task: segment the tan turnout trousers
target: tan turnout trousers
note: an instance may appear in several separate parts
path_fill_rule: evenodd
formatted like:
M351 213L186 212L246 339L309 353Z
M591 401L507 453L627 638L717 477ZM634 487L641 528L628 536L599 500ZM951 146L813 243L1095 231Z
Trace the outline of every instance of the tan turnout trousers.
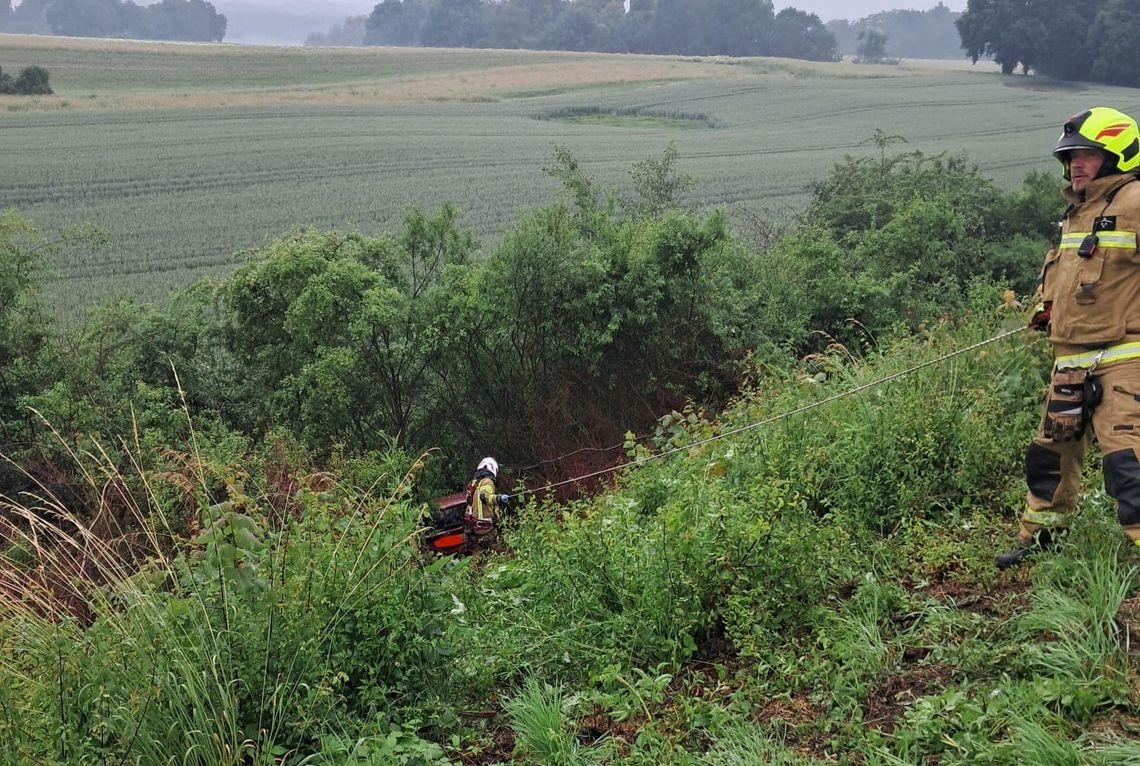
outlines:
M1131 359L1096 368L1094 373L1103 385L1103 399L1094 412L1082 439L1066 442L1057 442L1044 436L1042 425L1028 449L1026 459L1027 507L1021 520L1019 539L1024 545L1032 542L1034 533L1042 528L1057 529L1067 528L1078 505L1083 457L1093 435L1102 453L1105 490L1116 503L1119 521L1127 537L1140 546L1140 359ZM1048 405L1048 392L1044 406Z

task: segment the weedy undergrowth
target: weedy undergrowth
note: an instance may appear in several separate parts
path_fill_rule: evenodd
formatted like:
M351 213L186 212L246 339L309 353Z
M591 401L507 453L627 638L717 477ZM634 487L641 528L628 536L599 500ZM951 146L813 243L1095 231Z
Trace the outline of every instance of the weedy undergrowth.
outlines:
M584 766L597 761L593 753L579 745L575 738L574 724L568 715L574 701L563 695L562 687L549 685L529 677L518 694L507 701L504 706L516 734L517 748L531 763L555 766Z
M326 474L292 475L270 470L267 481L221 481L225 500L217 501L216 468L202 462L191 431L190 456L179 457L193 516L188 537L169 525L170 509L160 507L162 472L143 466L138 440L113 451L99 447L70 455L93 503L83 518L43 484L21 496L0 498L7 548L0 558L0 636L5 650L0 662L0 750L12 764L111 762L166 765L176 753L180 763L206 766L292 763L324 746L320 736L340 722L356 730L378 710L398 714L399 701L431 694L430 676L442 635L437 618L442 602L429 583L441 576L439 564L420 573L417 549L410 542L417 520L406 489L422 461L412 461L403 476L384 476L380 494L338 485Z

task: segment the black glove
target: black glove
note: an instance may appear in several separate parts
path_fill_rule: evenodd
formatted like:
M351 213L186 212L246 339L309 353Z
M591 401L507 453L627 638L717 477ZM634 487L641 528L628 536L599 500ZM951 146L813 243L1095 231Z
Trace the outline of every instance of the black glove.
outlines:
M497 501L500 507L506 507L509 505L510 495L506 494L502 494L497 497Z
M1042 332L1046 332L1051 318L1052 301L1048 301L1038 305L1028 324L1028 328Z

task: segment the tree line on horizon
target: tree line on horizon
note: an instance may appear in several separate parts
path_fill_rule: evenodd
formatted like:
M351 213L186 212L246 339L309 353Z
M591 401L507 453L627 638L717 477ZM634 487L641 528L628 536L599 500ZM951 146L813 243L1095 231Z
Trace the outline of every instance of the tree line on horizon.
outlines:
M836 40L835 57L856 56L866 59L863 50L868 35L880 36L884 44L881 59L923 58L959 59L964 55L955 22L961 14L940 3L933 8L926 10L891 10L868 15L856 21L837 19L826 21L825 26ZM402 38L395 30L380 29L387 14L390 20L401 18L395 6L390 6L374 19L371 34L369 28L370 15L364 14L349 17L326 30L310 33L305 40L305 46L358 46L366 44L413 45L417 42L387 42ZM419 39L406 25L402 31L404 40L413 41ZM793 13L787 13L783 21L796 17Z
M1019 70L1065 80L1095 81L1113 85L1140 86L1140 59L1132 55L1140 36L1131 22L1131 0L1046 0L1030 3L1019 0L969 0L965 13L954 13L941 3L928 11L890 10L855 21L833 20L824 24L818 16L789 6L776 13L771 0L750 3L739 0L637 0L627 9L622 0L381 0L367 17L353 17L325 33L314 33L306 45L348 44L541 49L688 55L769 56L831 61L859 50L859 42L874 34L890 57L952 57L957 49L973 60L993 59L1007 75ZM220 42L225 36L226 19L208 0L163 0L152 5L138 5L132 0L25 0L14 7L11 0L0 0L0 32Z
M745 2L738 0L637 0L627 10L621 0L505 0L496 3L479 0L382 0L367 18L365 45L403 45L437 47L512 48L685 55L771 56L827 61L838 59L835 38L818 16L791 7L775 12L771 1Z
M25 0L14 8L10 0L0 0L0 32L70 36L209 42L221 42L225 35L227 21L225 16L218 13L213 4L204 0L163 0L151 5L139 5L131 0Z

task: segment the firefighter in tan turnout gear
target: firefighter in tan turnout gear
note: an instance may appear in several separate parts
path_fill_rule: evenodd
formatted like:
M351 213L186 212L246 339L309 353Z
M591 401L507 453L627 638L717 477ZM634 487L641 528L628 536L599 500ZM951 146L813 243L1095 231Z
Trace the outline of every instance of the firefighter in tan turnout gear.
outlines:
M1112 108L1096 107L1069 118L1054 151L1070 184L1062 193L1069 205L1063 217L1059 244L1047 254L1041 276L1042 301L1029 325L1045 332L1054 346L1055 362L1040 427L1026 454L1027 502L1021 521L1017 546L997 557L997 566L1003 569L1022 562L1036 550L1051 547L1068 524L1078 502L1083 454L1093 434L1103 454L1104 489L1115 500L1124 534L1140 546L1140 258L1137 248L1137 233L1140 229L1140 134L1134 119Z
M501 510L508 507L510 495L497 493L495 485L499 469L497 461L492 457L485 457L477 466L474 476L468 486L467 495L467 504L465 512L465 527L477 540L487 537L495 531Z

